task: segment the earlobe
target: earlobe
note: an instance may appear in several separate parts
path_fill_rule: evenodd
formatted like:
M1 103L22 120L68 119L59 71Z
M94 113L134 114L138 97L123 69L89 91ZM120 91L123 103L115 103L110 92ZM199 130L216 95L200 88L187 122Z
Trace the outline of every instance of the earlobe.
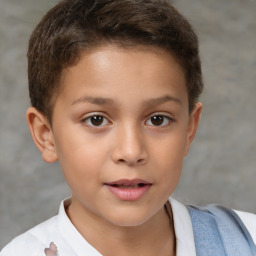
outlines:
M27 121L31 135L35 144L41 153L42 155L43 160L49 163L52 163L57 161L57 157L55 145L51 127L46 117L36 109L34 107L30 107L27 111L26 118L27 116Z
M187 155L191 144L196 134L197 129L199 124L202 110L202 103L200 102L196 102L193 110L190 114L188 130L187 137L187 141L186 145L185 156Z

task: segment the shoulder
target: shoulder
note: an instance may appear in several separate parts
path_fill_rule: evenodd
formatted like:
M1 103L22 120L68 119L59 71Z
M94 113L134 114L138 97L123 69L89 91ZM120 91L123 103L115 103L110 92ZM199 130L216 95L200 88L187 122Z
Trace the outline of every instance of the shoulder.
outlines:
M49 241L53 241L50 239L54 239L56 236L55 232L57 223L57 216L56 216L38 225L24 233L15 238L8 244L3 248L0 254L0 256L17 256L17 252L19 252L19 255L23 255L38 256L44 255L44 249L48 247L49 247Z
M218 250L218 255L222 255L226 250L232 255L255 255L256 251L255 240L255 226L256 216L253 214L235 211L229 208L218 205L208 205L204 207L187 206L191 217L197 251L201 252L206 251L214 251Z
M234 217L233 211L239 218L238 223L241 221L250 234L255 244L256 242L256 214L230 209L219 205L208 205L204 207L192 206L187 206L191 216L196 216L200 218L201 218L202 215L207 216L211 216L209 215L215 216L216 220L223 220L225 221L221 223L225 223L230 217L232 214Z
M256 214L248 213L249 212L236 211L235 209L235 211L242 221L251 235L254 242L256 245Z

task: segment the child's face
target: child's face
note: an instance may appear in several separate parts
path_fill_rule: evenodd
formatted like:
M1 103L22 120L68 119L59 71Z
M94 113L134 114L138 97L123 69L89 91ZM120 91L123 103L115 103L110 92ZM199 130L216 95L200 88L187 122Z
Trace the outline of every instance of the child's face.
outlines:
M202 105L197 104L194 111L189 116L188 107L188 98L183 70L173 57L163 51L150 48L122 49L115 46L106 46L92 52L84 54L76 65L64 71L62 79L63 89L57 99L53 114L52 127L51 131L57 156L67 181L72 191L72 209L76 209L77 215L82 214L95 217L119 226L134 226L144 223L156 214L163 210L163 206L176 187L181 173L183 159L187 152L194 135L197 125Z

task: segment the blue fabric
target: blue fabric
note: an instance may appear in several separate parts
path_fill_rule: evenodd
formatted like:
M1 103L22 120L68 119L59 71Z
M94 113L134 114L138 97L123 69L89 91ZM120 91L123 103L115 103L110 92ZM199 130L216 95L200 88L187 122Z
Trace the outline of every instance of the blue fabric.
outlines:
M220 206L215 205L211 205L204 208L191 206L187 206L192 222L193 230L194 234L195 244L197 256L256 256L256 247L248 231L239 217L233 210Z

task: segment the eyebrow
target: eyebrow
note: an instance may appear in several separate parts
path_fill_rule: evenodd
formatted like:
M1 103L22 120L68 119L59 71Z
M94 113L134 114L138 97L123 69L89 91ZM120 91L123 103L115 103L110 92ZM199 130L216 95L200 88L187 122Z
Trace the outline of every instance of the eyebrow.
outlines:
M181 100L175 97L169 95L165 95L165 96L157 98L153 98L145 101L145 104L150 106L159 105L169 102L172 102L173 101L182 105L182 104Z
M97 97L83 96L85 97L82 97L73 101L71 105L74 105L80 103L90 103L96 105L113 105L115 101L109 98ZM182 104L181 100L175 97L168 95L164 95L166 96L161 96L163 97L149 99L144 101L144 104L149 106L160 105L165 103L174 101L180 104Z
M82 97L78 99L73 101L72 104L73 105L80 103L84 103L86 102L97 105L110 105L114 103L114 101L113 100L108 98L96 97L95 97L86 96Z

